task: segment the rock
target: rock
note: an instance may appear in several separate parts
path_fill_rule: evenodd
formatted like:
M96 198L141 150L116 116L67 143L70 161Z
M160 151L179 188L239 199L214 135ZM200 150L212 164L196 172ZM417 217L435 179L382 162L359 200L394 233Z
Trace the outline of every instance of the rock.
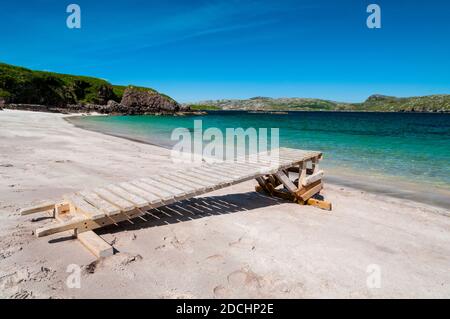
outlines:
M127 108L127 114L141 114L161 112L165 112L172 113L180 111L181 107L177 102L172 99L157 92L149 89L138 88L131 86L124 90L123 97L120 104Z

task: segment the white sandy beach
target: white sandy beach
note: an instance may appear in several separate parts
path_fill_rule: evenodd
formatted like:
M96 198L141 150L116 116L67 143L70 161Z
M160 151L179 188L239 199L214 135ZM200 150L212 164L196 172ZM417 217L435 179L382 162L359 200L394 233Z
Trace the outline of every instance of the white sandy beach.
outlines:
M0 297L5 298L332 298L450 298L450 212L445 209L411 201L325 183L324 196L333 203L333 212L328 212L267 197L254 192L255 182L249 182L207 194L195 214L167 210L159 216L107 228L96 232L118 250L116 254L92 264L97 259L67 233L37 239L33 234L35 228L53 222L42 215L20 217L17 210L45 199L57 200L66 193L111 182L132 180L175 166L169 159L169 150L77 128L63 120L64 115L5 110L0 113ZM82 266L81 288L69 289L66 284L67 268L71 263ZM380 288L368 288L367 283L369 265L380 267Z

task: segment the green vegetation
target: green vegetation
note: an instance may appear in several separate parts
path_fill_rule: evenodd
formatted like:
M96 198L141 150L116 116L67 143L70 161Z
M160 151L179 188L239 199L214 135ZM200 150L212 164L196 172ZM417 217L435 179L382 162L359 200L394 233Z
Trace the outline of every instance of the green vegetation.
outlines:
M115 86L104 80L96 78L83 76L78 76L49 72L35 71L20 67L0 63L0 97L4 99L7 103L28 104L36 104L56 106L65 106L69 104L99 104L104 105L110 100L120 102L127 86ZM157 93L154 89L139 87L134 87L135 89L149 91ZM173 101L169 96L167 98Z
M272 111L374 111L397 112L450 112L450 95L437 95L418 97L401 98L379 95L373 95L362 103L344 103L318 99L302 98L279 98L275 99L266 97L256 97L244 100L226 100L204 101L189 106L193 109L205 109L201 107L207 106L215 109L226 110Z

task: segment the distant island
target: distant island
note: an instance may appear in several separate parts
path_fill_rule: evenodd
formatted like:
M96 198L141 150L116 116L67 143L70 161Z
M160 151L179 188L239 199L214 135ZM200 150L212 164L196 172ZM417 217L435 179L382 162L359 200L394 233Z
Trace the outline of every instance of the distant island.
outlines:
M170 97L150 88L140 87L131 85L127 86L114 85L102 79L91 77L79 76L32 70L3 63L0 63L0 107L25 110L55 112L96 112L108 114L146 114L165 113L170 114L189 111L188 107L183 106Z
M450 95L434 95L418 97L413 97L401 98L376 94L371 96L365 101L361 103L353 103L337 102L328 100L308 98L280 98L258 97L247 99L231 99L202 101L197 103L186 104L189 108L197 110L237 110L260 111L364 111L387 112L450 112Z

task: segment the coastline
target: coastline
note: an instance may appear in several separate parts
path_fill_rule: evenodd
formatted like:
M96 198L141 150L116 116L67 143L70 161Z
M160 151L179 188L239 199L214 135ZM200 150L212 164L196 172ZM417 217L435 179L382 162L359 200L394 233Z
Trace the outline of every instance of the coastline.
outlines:
M344 173L340 167L334 167L330 168L326 168L325 182L338 186L351 187L351 188L367 192L394 197L400 199L416 201L425 204L450 210L450 192L446 189L441 188L434 185L424 193L420 188L420 185L400 177L392 176L379 176L373 177L364 176L358 171L347 169ZM151 142L147 140L131 137L124 134L112 133L95 127L82 125L77 119L84 117L76 114L63 117L65 121L78 128L95 132L135 142L164 148L170 150L172 146L161 141L161 143Z
M176 167L171 161L167 149L78 128L63 120L67 115L3 110L0 114L1 127L0 164L0 298L55 298L332 298L448 298L450 293L448 265L450 261L450 240L448 210L412 201L325 183L324 196L333 203L333 212L329 213L310 207L272 199L254 192L255 183L251 181L207 194L202 200L199 213L183 215L170 209L162 210L158 216L124 223L99 231L99 235L118 250L115 255L98 261L67 233L64 237L58 236L36 239L32 232L38 227L52 222L44 216L19 216L19 209L46 199L59 200L63 194L115 182L131 180ZM65 284L68 274L66 270L69 263L82 267L81 289L69 289ZM368 265L378 264L382 272L382 286L378 289L369 289L366 284ZM218 211L217 202L223 203L224 207Z

